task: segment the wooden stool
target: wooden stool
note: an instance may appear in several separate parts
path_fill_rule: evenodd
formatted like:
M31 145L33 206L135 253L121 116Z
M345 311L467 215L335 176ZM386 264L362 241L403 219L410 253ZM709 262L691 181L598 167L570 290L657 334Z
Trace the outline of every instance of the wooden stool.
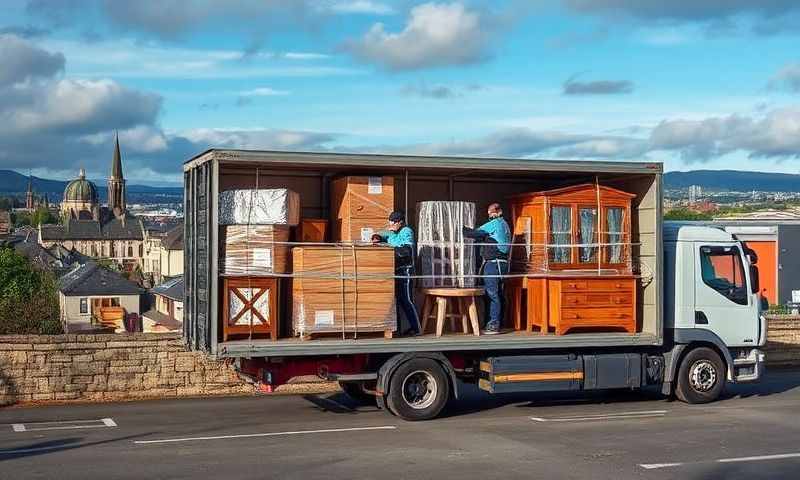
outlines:
M480 327L478 311L476 304L476 297L483 296L486 291L482 288L430 288L421 290L425 297L422 313L422 333L424 333L430 318L436 318L436 337L442 336L444 323L447 318L451 318L451 330L456 331L455 322L457 318L461 320L463 333L469 334L470 322L474 335L480 336Z

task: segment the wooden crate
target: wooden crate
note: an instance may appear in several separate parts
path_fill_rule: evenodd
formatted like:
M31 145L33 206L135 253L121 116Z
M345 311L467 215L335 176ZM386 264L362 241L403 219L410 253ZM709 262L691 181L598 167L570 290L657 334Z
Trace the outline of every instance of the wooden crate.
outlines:
M256 276L277 273L289 273L291 246L280 243L289 241L289 227L284 225L232 225L221 228L221 239L220 243L223 247L220 263L220 273L225 276L246 275Z
M356 176L348 176L334 180L331 185L331 197L332 219L334 223L333 236L334 241L352 242L363 241L368 233L365 229L381 230L386 227L388 216L394 209L394 178L389 176L378 177Z
M280 313L279 290L279 279L263 277L237 277L235 278L223 278L223 298L222 302L223 342L232 336L252 336L257 337L267 335L273 340L278 339Z
M293 309L293 327L295 334L302 337L323 333L385 332L389 336L397 327L394 297L394 249L383 247L368 246L350 247L314 246L308 247L296 247L292 250L294 278L292 283Z
M387 217L394 208L394 178L389 176L378 177L374 176L348 176L335 179L331 185L331 204L335 218L358 217Z
M551 327L557 335L563 335L571 330L580 329L595 331L608 331L621 330L633 334L637 331L636 308L636 278L629 275L612 276L599 277L579 276L568 276L527 278L528 331L537 327L541 333L547 333Z
M309 218L302 218L297 229L297 233L296 237L298 242L321 243L325 242L328 235L329 227L329 222L327 219Z
M388 228L388 223L387 216L378 218L376 217L352 218L336 219L334 222L333 237L335 242L359 242L370 243L372 235Z

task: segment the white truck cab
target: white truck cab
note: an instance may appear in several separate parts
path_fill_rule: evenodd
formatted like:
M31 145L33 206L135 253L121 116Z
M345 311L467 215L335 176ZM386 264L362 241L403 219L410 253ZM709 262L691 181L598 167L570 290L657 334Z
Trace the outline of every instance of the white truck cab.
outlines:
M763 369L764 356L760 348L766 344L766 322L761 313L762 301L759 294L758 273L755 267L757 256L734 236L720 228L668 222L664 226L665 273L665 336L672 335L674 345L672 356L680 357L680 351L688 345L705 344L719 352L726 360L728 381L742 382L759 380ZM702 374L702 365L696 371L689 369L695 374Z

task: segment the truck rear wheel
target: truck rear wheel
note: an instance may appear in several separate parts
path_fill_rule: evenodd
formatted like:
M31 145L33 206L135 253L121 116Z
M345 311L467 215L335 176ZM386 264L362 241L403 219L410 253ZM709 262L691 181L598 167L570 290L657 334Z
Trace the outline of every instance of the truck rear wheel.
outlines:
M386 402L390 411L404 420L414 421L431 419L436 417L448 402L450 395L450 387L449 380L445 371L437 361L427 358L414 358L402 364L395 370L390 379Z
M690 404L701 404L715 401L722 393L726 380L725 366L719 355L712 348L700 347L692 350L684 357L681 363L675 393L680 400Z

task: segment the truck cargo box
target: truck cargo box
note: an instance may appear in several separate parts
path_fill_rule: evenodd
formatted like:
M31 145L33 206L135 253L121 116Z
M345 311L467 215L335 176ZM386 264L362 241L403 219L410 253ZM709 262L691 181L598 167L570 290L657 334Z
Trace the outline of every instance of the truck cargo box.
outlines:
M663 343L662 282L663 254L661 230L662 164L656 163L572 161L287 152L212 149L185 162L185 290L184 337L189 347L220 357L244 357L295 356L426 351L481 351L583 348L623 346L655 346ZM632 273L636 278L633 311L636 317L636 332L583 332L561 335L522 331L494 336L455 335L389 338L378 337L324 338L303 341L290 335L291 317L283 317L280 340L254 339L222 341L220 322L221 230L218 201L220 192L247 189L287 189L298 193L301 218L338 220L339 213L331 203L336 180L345 177L380 178L382 193L391 188L395 209L404 210L411 227L417 230L417 203L434 200L471 202L476 204L478 225L484 221L488 204L499 202L510 215L513 195L585 184L602 185L632 194L630 244ZM377 191L377 179L372 188Z

